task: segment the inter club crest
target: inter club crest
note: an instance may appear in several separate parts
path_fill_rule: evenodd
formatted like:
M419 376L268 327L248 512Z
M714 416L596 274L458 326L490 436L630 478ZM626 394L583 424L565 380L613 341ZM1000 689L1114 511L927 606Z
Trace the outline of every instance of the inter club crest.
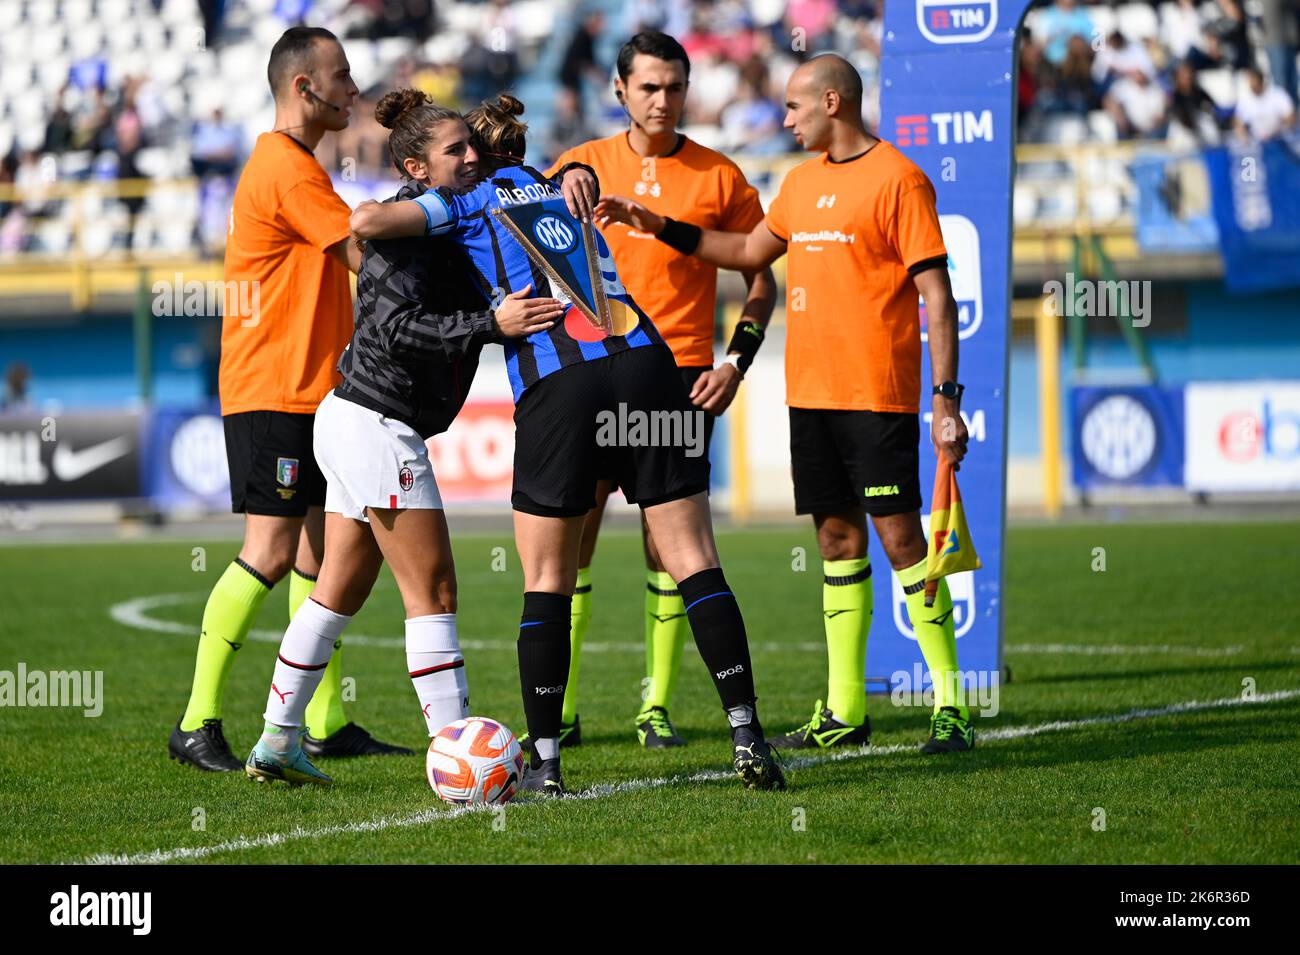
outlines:
M602 236L588 223L581 223L570 214L563 199L548 200L494 209L491 214L520 244L533 262L545 273L552 284L554 296L571 304L564 321L565 331L577 341L598 341L607 337L625 335L637 326L640 319L618 278L612 257Z

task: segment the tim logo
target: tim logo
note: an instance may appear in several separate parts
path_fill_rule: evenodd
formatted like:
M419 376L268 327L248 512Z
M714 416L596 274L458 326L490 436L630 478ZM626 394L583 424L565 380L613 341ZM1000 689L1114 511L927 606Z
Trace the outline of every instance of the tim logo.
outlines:
M817 202L817 208L825 208L829 209L833 207L837 199L837 194L832 194L828 196L824 195L820 196Z
M970 111L941 112L929 114L898 115L895 120L895 145L902 147L916 147L932 145L967 144L977 142L994 142L992 110L983 110L978 112Z
M946 576L953 603L953 620L956 638L960 638L969 632L974 621L976 608L973 572L968 571ZM916 640L915 633L910 623L906 605L906 597L896 575L891 575L892 602L894 622L899 632L909 640ZM926 536L930 535L929 525L930 515L924 512L921 517ZM948 551L953 549L949 542Z
M538 242L546 248L556 253L566 254L574 249L577 244L577 234L568 224L556 216L552 215L542 215L533 223L533 233Z
M917 0L917 21L919 30L926 39L937 44L964 43L977 43L989 37L995 28L997 17L997 0L968 0L962 3L951 0Z

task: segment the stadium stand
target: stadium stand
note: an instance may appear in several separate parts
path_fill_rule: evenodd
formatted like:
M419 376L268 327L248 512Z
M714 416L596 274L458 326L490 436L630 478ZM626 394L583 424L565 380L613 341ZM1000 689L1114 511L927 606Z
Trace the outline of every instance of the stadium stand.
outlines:
M387 177L383 132L369 116L382 89L413 83L450 105L463 106L511 85L529 102L538 162L589 135L617 127L622 116L605 92L618 40L639 28L661 28L680 35L694 62L689 134L709 146L758 158L794 151L781 125L781 89L800 57L831 48L851 58L868 84L868 117L877 116L881 19L878 4L867 0L729 0L689 3L603 0L593 4L539 0L433 3L423 0L253 0L210 4L191 0L13 0L0 7L0 261L77 255L219 256L226 198L245 152L273 114L263 75L266 49L294 21L326 26L343 37L363 99L350 130L321 144L321 160L346 180ZM1060 0L1031 9L1024 26L1019 100L1021 141L1063 147L1137 139L1185 147L1230 135L1237 102L1253 98L1242 65L1272 66L1273 83L1295 97L1295 36L1271 37L1264 30L1278 2L1081 3ZM1060 149L1062 176L1021 176L1015 203L1017 224L1047 226L1067 222L1080 212L1069 150ZM1098 222L1118 222L1131 210L1133 190L1121 153L1089 153L1087 211ZM1191 67L1180 88L1176 67L1182 61Z

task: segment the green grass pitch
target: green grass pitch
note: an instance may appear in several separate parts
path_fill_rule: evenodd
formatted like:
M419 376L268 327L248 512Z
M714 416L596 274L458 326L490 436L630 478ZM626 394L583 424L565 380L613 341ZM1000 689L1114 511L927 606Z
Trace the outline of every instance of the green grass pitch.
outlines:
M925 712L871 698L876 750L794 763L788 793L747 793L728 773L727 735L711 684L693 648L686 652L673 715L689 747L651 753L637 748L632 727L643 672L640 543L629 533L606 535L595 560L594 616L581 676L584 746L566 752L566 781L585 798L511 804L503 813L451 811L436 800L423 778L423 757L329 762L337 783L331 791L256 786L239 775L207 775L167 760L164 744L189 690L194 638L206 593L238 547L230 541L0 547L0 669L103 670L104 710L97 719L63 708L4 708L0 719L0 862L61 862L103 857L232 863L781 862L1300 863L1300 601L1296 597L1300 524L1022 527L1009 532L1005 638L1015 681L1002 689L999 716L977 721L978 749L953 757L922 757L915 749L928 729ZM747 618L764 723L774 733L802 722L824 689L819 577L810 527L721 533L723 562ZM508 537L460 535L455 544L461 599L460 620L475 711L523 730L514 649L522 581ZM423 726L404 667L400 600L387 572L350 630L376 640L345 647L345 673L356 680L351 716L381 737L423 747ZM274 643L251 639L238 658L226 704L226 732L241 757L256 737L275 651ZM286 585L267 600L257 630L279 634L286 620ZM141 611L160 631L112 619L113 606L163 595ZM791 547L810 549L810 572L791 571ZM195 545L206 547L206 571L192 570ZM1106 571L1091 570L1095 547L1106 548ZM506 571L491 569L496 547L505 548ZM880 625L875 639L899 639Z

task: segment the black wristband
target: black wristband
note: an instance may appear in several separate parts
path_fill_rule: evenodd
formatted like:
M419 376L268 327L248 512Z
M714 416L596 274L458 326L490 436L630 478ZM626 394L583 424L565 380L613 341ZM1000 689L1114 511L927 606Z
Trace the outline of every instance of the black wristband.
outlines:
M737 367L742 376L747 372L763 341L765 334L763 327L752 321L745 320L737 324L727 348L727 354L735 353L739 355Z
M698 246L702 236L702 229L697 226L665 217L665 224L662 230L657 234L656 238L682 254L691 255Z

